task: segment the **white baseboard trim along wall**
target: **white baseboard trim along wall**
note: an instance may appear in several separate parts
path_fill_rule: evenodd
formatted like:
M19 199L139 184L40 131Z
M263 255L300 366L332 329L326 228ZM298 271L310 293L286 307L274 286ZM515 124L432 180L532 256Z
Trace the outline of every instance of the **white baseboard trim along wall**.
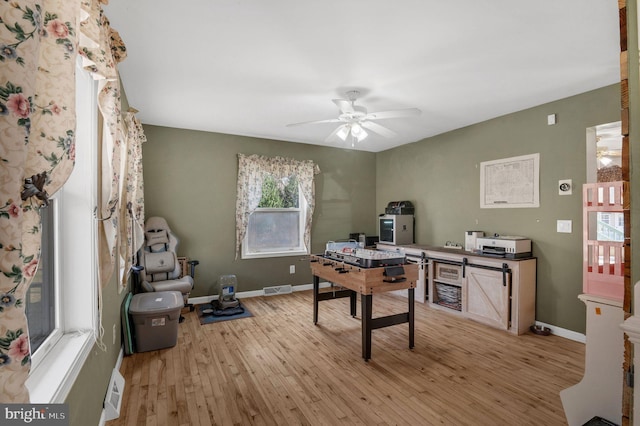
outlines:
M586 343L586 335L584 334L562 328L544 323L543 322L535 321L537 326L545 327L549 328L552 334L572 340L577 342Z
M236 297L240 299L245 298L257 297L261 296L265 296L265 289L250 291L240 292L236 292ZM217 294L212 296L204 296L189 298L188 302L194 304L199 304L208 303L219 298ZM292 292L311 290L313 289L313 284L306 284L300 285L292 286ZM321 282L320 285L321 288L329 287L331 283L325 282Z

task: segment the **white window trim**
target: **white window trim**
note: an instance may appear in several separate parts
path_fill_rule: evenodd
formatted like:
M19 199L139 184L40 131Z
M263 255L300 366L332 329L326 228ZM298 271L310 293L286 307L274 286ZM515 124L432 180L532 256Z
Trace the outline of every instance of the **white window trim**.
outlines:
M304 245L304 238L306 217L309 213L308 205L304 196L299 191L299 201L302 207L294 208L257 208L254 212L266 211L273 212L281 211L285 212L298 211L302 214L299 215L299 235L301 246L290 250L257 252L248 252L247 248L248 246L247 242L249 231L249 226L247 226L247 231L242 242L241 253L241 259L248 259L282 257L305 255L310 254L310 249Z
M97 226L93 215L96 204L97 190L97 152L98 118L97 99L97 84L77 61L76 136L76 163L72 174L57 196L58 209L61 214L57 215L55 230L59 243L56 247L56 279L60 280L62 290L59 319L62 336L56 342L47 340L33 356L31 370L26 385L29 390L31 403L63 403L70 391L93 347L100 329L96 257Z

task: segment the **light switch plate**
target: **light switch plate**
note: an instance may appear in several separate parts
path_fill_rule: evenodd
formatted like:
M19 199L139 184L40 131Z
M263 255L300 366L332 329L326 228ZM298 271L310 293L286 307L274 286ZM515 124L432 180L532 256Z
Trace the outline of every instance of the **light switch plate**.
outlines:
M557 232L560 233L571 233L572 231L572 221L570 220L557 220Z

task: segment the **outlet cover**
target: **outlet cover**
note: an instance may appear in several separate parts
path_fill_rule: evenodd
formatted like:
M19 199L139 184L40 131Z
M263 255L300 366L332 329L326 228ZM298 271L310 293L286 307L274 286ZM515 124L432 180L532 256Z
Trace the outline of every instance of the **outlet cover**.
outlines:
M290 265L290 274L295 274L295 265Z
M557 232L560 233L571 233L572 231L572 221L570 220L557 220Z

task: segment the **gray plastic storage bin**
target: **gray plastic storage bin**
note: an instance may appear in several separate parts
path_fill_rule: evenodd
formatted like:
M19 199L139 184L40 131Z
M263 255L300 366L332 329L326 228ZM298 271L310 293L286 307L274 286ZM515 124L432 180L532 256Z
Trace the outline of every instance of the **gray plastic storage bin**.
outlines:
M180 313L184 303L182 295L179 291L165 291L135 294L132 299L129 310L134 327L136 352L143 352L176 346Z

